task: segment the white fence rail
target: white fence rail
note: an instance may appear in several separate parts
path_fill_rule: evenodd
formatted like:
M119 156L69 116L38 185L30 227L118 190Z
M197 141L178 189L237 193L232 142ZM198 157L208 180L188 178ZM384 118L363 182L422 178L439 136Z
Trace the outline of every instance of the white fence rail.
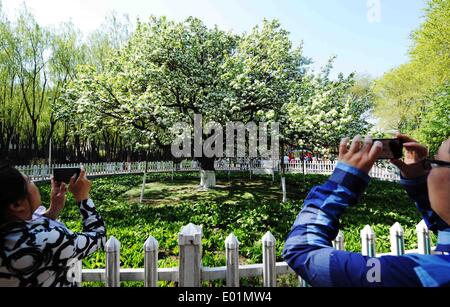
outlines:
M268 231L262 238L262 245L263 263L246 265L239 265L239 240L231 233L225 240L226 267L202 267L202 227L190 224L181 228L178 239L180 254L179 259L179 267L173 268L158 268L158 243L156 239L150 236L144 244L144 268L132 269L120 268L120 257L121 243L115 238L111 236L106 245L106 269L82 269L81 264L73 268L78 271L72 276L81 276L81 280L76 280L80 284L84 282L104 282L107 287L118 287L122 281L142 281L146 287L156 287L159 281L177 282L179 287L200 287L202 281L224 280L227 287L239 287L241 278L252 277L263 277L263 286L276 287L278 275L295 274L289 267L286 262L276 262L276 238ZM406 253L430 254L434 252L430 244L430 236L426 225L423 220L417 226L418 250L404 251L403 229L399 223L394 224L390 231L391 251L390 255L402 255ZM386 254L376 254L376 235L368 224L361 232L362 254L369 256L381 256ZM333 247L339 250L344 250L344 235L341 230L333 242ZM307 286L305 282L299 278L299 286Z
M251 161L228 160L224 159L215 161L215 167L217 171L247 171L253 173L273 174L280 171L280 161L263 161L259 160ZM102 176L124 174L131 174L144 173L146 166L145 162L116 162L112 163L88 163L83 165L89 176ZM309 162L298 160L294 160L285 164L285 172L290 173L321 174L331 174L336 166L337 161L317 161ZM199 171L200 167L198 161L186 160L179 163L174 163L171 161L156 161L148 162L147 167L147 172L152 173L163 172L168 173L192 171ZM56 164L51 167L47 165L38 165L18 166L17 169L30 177L34 181L47 181L49 180L54 168L69 167L79 167L81 164ZM391 181L397 181L400 179L398 171L394 167L374 165L369 175L374 178Z
M311 174L331 174L334 170L336 166L337 162L335 161L319 161L309 162L298 160L294 160L286 164L286 170L287 172ZM395 167L390 165L388 166L375 165L369 174L373 178L391 181L397 181L401 179L399 173Z

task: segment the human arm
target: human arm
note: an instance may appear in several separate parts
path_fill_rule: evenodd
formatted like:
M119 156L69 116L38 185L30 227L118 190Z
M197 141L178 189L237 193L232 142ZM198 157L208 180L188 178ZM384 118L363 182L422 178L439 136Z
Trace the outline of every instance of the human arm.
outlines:
M421 214L427 226L430 230L437 231L447 230L450 227L435 213L431 207L428 192L427 179L429 172L423 165L423 161L428 155L428 149L424 146L420 144L414 139L408 136L398 133L397 138L403 141L403 145L406 150L406 154L404 160L391 160L391 162L399 168L401 173L401 178L400 183L405 189L410 198L414 201L418 210Z
M57 183L52 176L51 181L51 185L50 204L49 208L43 213L43 216L48 218L52 220L57 220L61 212L64 207L66 200L66 196L67 188L65 183Z
M363 147L354 145L347 151L346 146L348 140L341 143L340 154L340 161L329 180L323 185L313 188L305 201L304 206L297 218L286 241L283 252L283 257L292 269L313 286L417 286L421 285L414 272L415 261L405 257L383 257L376 259L364 256L360 254L336 250L332 248L332 241L336 237L339 226L339 219L348 206L355 205L365 189L369 181L368 173L380 151L379 145L372 146L369 139ZM379 265L379 278L371 278L374 263ZM354 138L354 143L358 143L358 139Z
M65 228L56 228L56 231L60 232L64 239L61 245L64 247L56 261L61 262L73 263L77 260L80 260L89 255L99 248L103 248L106 240L106 228L103 220L97 211L91 198L88 198L92 183L87 179L85 171L82 169L78 178L75 181L75 176L71 178L69 185L69 191L73 194L79 209L83 222L83 232L78 233L74 233Z

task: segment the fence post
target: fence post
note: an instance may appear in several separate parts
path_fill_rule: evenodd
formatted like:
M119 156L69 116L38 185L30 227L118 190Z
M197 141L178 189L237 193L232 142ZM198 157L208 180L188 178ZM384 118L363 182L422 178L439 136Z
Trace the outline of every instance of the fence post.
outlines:
M158 277L158 264L157 266L158 260L158 241L154 237L150 236L146 241L144 245L145 256L144 263L144 287L157 287Z
M343 233L340 229L335 239L332 243L333 243L333 247L337 250L345 250L345 241Z
M281 178L282 192L282 202L286 202L287 201L286 190L286 178L284 176Z
M227 287L239 287L240 280L239 277L239 242L236 237L232 232L225 240L226 258L226 283Z
M405 252L404 247L404 232L402 227L397 221L390 229L390 233L391 253L394 255L404 255Z
M366 225L361 232L361 233L362 255L372 257L376 257L376 237L370 225Z
M112 236L107 242L105 247L106 251L106 287L120 287L120 242L116 238Z
M76 262L70 267L70 268L67 273L68 274L67 279L70 281L74 282L77 286L78 287L82 287L82 261L80 260Z
M202 247L201 243L202 235L202 227L191 223L182 227L178 237L180 254L179 275L179 287L201 287L201 270L202 262L201 264Z
M416 230L418 241L418 250L419 254L431 254L431 243L430 241L429 230L424 220L423 220L416 226Z
M276 255L275 251L276 245L276 240L269 230L262 238L263 252L263 275L264 287L276 287Z
M310 287L310 285L299 275L298 274L299 286L300 287Z
M140 203L142 203L144 199L145 188L146 184L146 172L144 172L143 176L142 187L141 185L140 199Z

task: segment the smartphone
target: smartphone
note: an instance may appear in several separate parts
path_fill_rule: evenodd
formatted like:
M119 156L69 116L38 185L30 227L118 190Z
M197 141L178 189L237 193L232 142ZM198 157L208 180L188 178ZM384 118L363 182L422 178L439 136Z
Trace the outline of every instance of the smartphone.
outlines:
M55 168L53 173L54 179L57 182L63 182L67 184L70 182L70 178L75 174L76 174L75 180L77 179L80 174L81 170L80 168Z
M383 150L378 159L400 159L403 155L403 141L399 139L374 139L373 142L380 141L383 145Z

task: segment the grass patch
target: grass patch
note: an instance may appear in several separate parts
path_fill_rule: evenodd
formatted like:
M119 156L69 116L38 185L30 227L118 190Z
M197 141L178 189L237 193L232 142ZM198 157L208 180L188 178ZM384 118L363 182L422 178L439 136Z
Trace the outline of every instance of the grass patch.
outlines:
M251 180L239 178L228 179L218 179L216 188L205 191L199 190L199 179L182 179L174 181L155 181L146 183L144 194L144 203L152 205L169 205L174 203L187 202L212 201L227 204L236 204L243 201L254 201L258 202L265 201L273 201L280 202L282 199L282 193L278 185L265 178L256 178ZM129 203L138 202L141 194L141 184L127 191L124 195L129 198ZM287 194L289 199L295 200L299 200L303 194L292 185L287 185Z
M281 254L284 242L309 190L314 186L325 181L328 176L292 174L287 176L288 202L280 204L281 196L279 177L273 184L270 176L256 176L250 181L247 173L233 173L229 180L226 173L218 173L217 180L220 188L202 192L196 191L199 182L198 173L175 174L173 183L170 174L150 174L145 192L146 203L140 204L137 200L140 194L140 187L142 176L135 175L100 178L93 181L92 197L107 226L108 236L114 236L122 243L121 258L121 266L125 268L142 268L144 264L143 244L150 234L160 242L159 267L178 267L178 232L182 226L191 223L203 226L203 266L225 266L224 240L232 231L240 241L241 264L262 263L261 237L270 230L277 240L276 248L278 261L282 261ZM377 235L377 253L389 252L389 227L398 220L405 229L405 249L413 249L417 247L415 225L422 219L400 184L373 180L357 206L351 207L341 219L341 228L344 232L347 250L359 252L361 248L359 233L366 223L372 225ZM81 218L70 194L67 202L60 219L73 231L81 231ZM105 252L97 252L82 261L85 268L105 268ZM50 189L49 185L40 185L43 203L48 203ZM243 285L261 285L259 277L242 281ZM221 286L224 282L218 281L209 285ZM290 283L291 278L281 278L280 281ZM138 283L126 283L125 286L141 285ZM160 283L162 287L169 283Z

